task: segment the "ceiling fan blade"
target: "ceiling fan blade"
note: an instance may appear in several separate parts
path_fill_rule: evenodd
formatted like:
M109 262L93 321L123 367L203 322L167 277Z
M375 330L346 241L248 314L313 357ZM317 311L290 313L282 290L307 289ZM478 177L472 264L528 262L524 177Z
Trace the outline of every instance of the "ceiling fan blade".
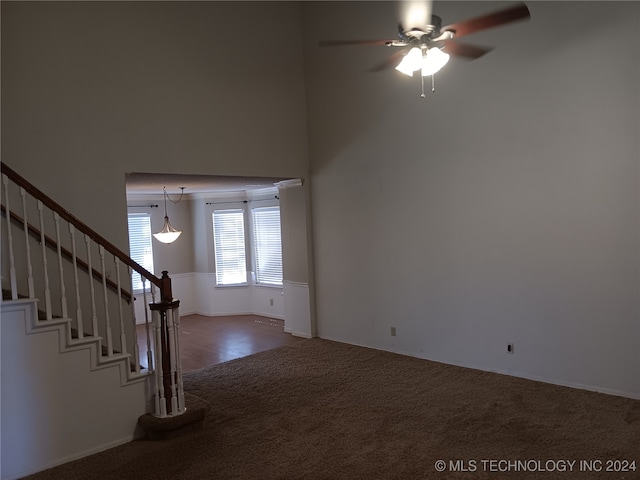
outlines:
M327 41L321 41L317 44L322 47L327 46L346 46L350 45L379 46L384 46L394 41L392 40L329 40Z
M488 47L476 46L457 42L453 41L449 41L445 43L444 51L449 54L470 59L476 59L480 57L493 50L493 47Z
M530 18L530 13L528 8L525 3L519 2L511 7L485 15L477 17L442 27L440 31L454 31L457 38L479 31L491 28L512 22Z
M394 68L398 64L405 53L405 50L399 50L394 53L390 56L383 62L375 66L368 70L370 72L377 72L392 68Z

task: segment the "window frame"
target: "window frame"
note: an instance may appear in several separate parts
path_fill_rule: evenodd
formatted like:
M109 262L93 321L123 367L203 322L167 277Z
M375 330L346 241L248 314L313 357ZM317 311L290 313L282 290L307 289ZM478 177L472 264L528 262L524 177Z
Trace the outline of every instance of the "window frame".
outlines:
M281 288L283 287L284 279L283 271L282 238L281 210L279 205L268 205L270 206L251 207L252 230L250 239L253 253L252 261L254 269L255 284L259 286ZM264 213L272 217L272 212L277 212L277 237L274 229L276 221L262 221L258 218ZM264 265L264 274L261 273L262 268L261 263L273 263L271 259L275 253L278 274L274 275L272 265ZM273 241L277 238L277 245L273 245Z
M146 212L127 213L128 225L129 253L130 258L147 270L154 275L154 260L151 224L151 214ZM133 294L139 294L145 291L149 292L151 288L150 282L143 283L137 271L133 270L131 277L131 286ZM148 235L144 235L141 240L137 235L132 242L132 233L135 233L135 229L132 229L131 218L146 219L146 227L148 227ZM142 245L142 249L149 249L148 253L143 251L142 255L147 259L139 257L139 245ZM142 287L146 284L146 288Z
M214 208L211 213L214 256L214 270L216 287L224 287L245 286L249 285L249 271L247 267L247 239L246 216L245 208ZM222 245L222 239L228 238L228 230L225 236L221 230L225 227L221 224L216 229L216 212L222 220L222 215L235 215L240 214L240 222L235 218L236 228L241 225L242 235L237 229L233 236L242 238L242 249L238 248L240 243L237 237L229 243L228 254L232 258L234 254L233 250L235 245L236 255L242 252L241 258L236 259L237 267L244 266L244 271L238 269L234 272L234 266L224 267L225 262L222 256L225 252L219 249L218 245ZM235 275L244 275L244 278L240 281L222 281L225 275ZM233 231L234 225L230 224L226 227ZM233 260L229 260L229 264L233 264ZM222 265L224 270L220 270Z

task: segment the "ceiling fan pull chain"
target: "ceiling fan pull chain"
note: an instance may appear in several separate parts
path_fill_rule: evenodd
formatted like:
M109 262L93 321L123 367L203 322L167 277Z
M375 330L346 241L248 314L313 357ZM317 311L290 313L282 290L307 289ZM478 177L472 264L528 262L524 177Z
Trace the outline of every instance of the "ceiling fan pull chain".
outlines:
M435 91L435 74L432 74L431 77L431 90L433 94ZM422 90L421 94L421 98L426 98L424 86L424 76L421 76Z

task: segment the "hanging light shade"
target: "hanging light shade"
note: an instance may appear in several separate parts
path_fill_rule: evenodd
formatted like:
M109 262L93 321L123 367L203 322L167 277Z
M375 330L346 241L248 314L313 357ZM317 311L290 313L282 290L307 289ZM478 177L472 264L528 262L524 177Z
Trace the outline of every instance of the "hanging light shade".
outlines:
M167 208L166 204L167 198L166 188L163 189L164 195L164 205L165 209L164 224L163 229L159 232L152 235L160 242L168 244L173 242L181 235L182 231L176 229L170 224L167 212ZM182 198L182 193L180 198ZM179 201L174 203L178 203Z
M402 73L409 76L413 76L413 72L419 70L422 66L422 54L420 48L414 47L405 55L396 69Z
M432 75L437 72L443 67L444 67L449 60L450 56L438 48L435 47L428 50L427 54L422 59L421 69L422 67L422 76Z
M152 235L158 240L163 243L171 243L175 241L180 235L182 231L176 229L170 224L168 216L164 216L164 225L163 229L159 232Z

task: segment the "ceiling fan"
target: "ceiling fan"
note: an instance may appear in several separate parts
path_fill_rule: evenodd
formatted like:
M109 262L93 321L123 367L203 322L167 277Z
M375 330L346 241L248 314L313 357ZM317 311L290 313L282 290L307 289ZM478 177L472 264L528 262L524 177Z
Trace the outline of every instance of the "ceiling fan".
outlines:
M369 71L380 71L396 65L395 69L409 76L420 69L422 80L422 92L421 97L425 99L424 88L424 76L432 76L432 92L434 88L434 74L444 66L452 55L469 59L476 59L491 51L493 47L484 47L458 42L457 39L470 34L530 18L530 11L524 2L515 3L504 9L455 23L442 26L442 20L439 16L431 14L432 0L423 1L406 1L402 3L402 20L398 26L397 39L385 40L331 40L318 42L320 46L368 45L400 48L382 63L374 67ZM412 25L408 30L405 25Z

